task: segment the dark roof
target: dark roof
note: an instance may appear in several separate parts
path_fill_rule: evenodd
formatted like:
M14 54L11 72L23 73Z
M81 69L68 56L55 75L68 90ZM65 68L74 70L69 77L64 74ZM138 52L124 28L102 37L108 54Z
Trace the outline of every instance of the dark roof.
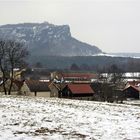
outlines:
M91 93L93 94L94 92L90 86L89 84L68 84L67 86L71 91L73 94L86 94L84 93L88 94L92 94Z
M48 88L49 84L48 82L44 82L37 80L27 80L25 81L31 92L36 92L34 91L38 92L45 91L50 91L49 86Z

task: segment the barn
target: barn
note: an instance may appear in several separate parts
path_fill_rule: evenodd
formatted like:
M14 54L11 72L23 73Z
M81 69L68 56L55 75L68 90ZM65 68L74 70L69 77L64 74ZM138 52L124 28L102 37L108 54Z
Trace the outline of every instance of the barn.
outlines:
M91 87L90 88L90 84L67 84L61 92L60 95L61 93L60 97L63 98L77 99L82 100L92 100L93 98L94 93L95 93Z
M125 88L123 91L125 95L126 99L127 98L139 99L140 97L140 88L136 86L130 85L126 87Z
M24 92L23 90L21 91L25 93L25 95L33 96L42 97L51 97L51 92L50 91L49 84L50 83L37 80L26 80L25 83L24 88Z

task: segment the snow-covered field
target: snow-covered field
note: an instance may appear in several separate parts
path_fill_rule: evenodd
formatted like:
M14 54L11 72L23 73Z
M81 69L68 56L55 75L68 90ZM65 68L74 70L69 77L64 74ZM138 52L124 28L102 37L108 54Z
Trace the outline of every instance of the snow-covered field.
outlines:
M140 100L126 100L128 101L123 101L125 104L138 106L140 107Z
M95 140L93 139L102 140L140 140L140 108L139 106L119 104L113 104L97 102L83 101L63 99L49 98L39 98L23 97L5 96L1 96L0 99L0 140L61 140Z

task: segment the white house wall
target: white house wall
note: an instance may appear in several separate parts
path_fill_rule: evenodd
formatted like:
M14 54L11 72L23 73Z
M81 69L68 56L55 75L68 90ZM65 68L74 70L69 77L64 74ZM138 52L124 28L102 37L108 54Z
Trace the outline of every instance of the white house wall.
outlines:
M36 92L36 97L51 97L51 93L49 92ZM30 91L29 96L35 96L35 92L31 92Z

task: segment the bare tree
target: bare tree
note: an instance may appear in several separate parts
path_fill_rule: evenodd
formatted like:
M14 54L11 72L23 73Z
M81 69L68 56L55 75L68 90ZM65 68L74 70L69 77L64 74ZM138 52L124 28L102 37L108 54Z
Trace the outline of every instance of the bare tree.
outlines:
M8 40L4 40L0 41L0 70L1 70L3 75L2 77L3 81L3 85L5 94L7 94L7 91L9 96L11 93L12 86L13 84L14 72L14 68L22 68L25 64L25 58L27 57L28 53L27 49L25 48L24 44L14 41ZM5 81L8 79L10 80L10 84L8 88L7 90L5 86Z
M4 41L0 41L0 69L2 73L2 79L3 83L2 86L3 84L4 93L7 94L7 92L6 88L5 83L7 79L7 74L6 61L6 55L5 57L6 49L5 51L6 42Z
M113 64L114 65L111 65L108 71L108 81L109 81L114 84L116 85L121 83L124 79L123 78L124 73L117 65Z
M114 64L109 67L108 68L108 72L106 73L101 73L100 71L98 72L99 82L101 82L100 90L99 95L100 99L104 101L113 102L119 100L123 101L123 93L120 94L121 90L121 89L124 85L123 84L124 77L123 79L124 72L116 65Z

